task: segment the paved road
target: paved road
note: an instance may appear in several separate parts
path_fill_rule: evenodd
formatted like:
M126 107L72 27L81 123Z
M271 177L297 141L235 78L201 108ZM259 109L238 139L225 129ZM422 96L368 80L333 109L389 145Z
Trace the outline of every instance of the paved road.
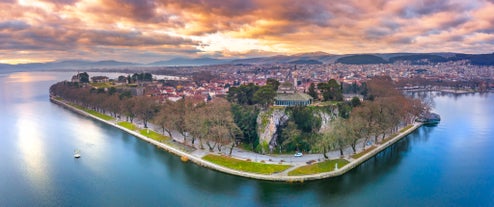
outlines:
M232 156L239 159L249 159L252 161L256 161L258 162L263 161L267 163L277 163L275 164L284 163L294 165L304 165L310 161L320 161L324 160L323 154L310 154L306 153L301 157L295 157L294 154L274 154L264 155L256 153L246 150L235 147L232 152ZM195 145L196 150L190 154L200 157L212 152L208 150L206 145L204 144L205 149L203 150L200 149L198 140L196 140ZM331 159L336 159L340 158L340 154L339 150L334 150L336 151L331 151L325 154ZM344 149L344 157L349 160L351 159L350 156L354 153L350 146ZM173 139L178 142L183 143L183 136L174 130L173 135ZM153 130L160 133L162 132L162 129L158 126L148 123L148 127ZM223 146L221 152L221 153L226 154L230 151L229 146ZM144 126L140 120L135 120L134 122L138 127L143 128ZM357 151L361 151L363 145L363 141L357 144ZM191 138L187 138L187 144L191 146ZM217 149L212 153L220 153Z

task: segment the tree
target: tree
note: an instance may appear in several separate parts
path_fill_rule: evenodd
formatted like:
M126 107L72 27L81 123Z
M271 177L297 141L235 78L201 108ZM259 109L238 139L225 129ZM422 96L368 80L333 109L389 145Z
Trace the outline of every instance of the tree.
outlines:
M291 150L296 149L294 150L299 151L302 143L301 136L302 132L298 129L296 124L292 121L288 121L286 127L282 130L281 135L281 144L284 149Z
M208 139L206 143L211 151L215 148L215 145L219 151L221 151L221 147L226 144L231 142L230 155L232 152L233 148L235 145L235 139L239 133L241 133L240 129L235 125L230 109L231 107L229 103L225 100L220 98L216 98L210 103L206 105L209 116L208 117L206 124L209 129L209 133L207 135L207 139Z
M155 100L151 98L144 96L138 96L134 98L136 103L135 106L135 112L138 118L139 118L143 121L144 127L144 128L148 128L148 121L152 119L154 115L158 112L159 109L157 104Z
M254 92L253 99L254 101L262 105L262 106L269 107L273 102L276 95L276 91L274 90L272 86L268 85L260 87L255 93Z
M117 117L117 114L120 113L121 109L121 103L117 95L109 95L102 101L104 101L103 104L105 109L110 112L110 115L114 117Z
M227 98L230 102L237 103L241 105L252 105L256 103L256 102L253 97L255 93L260 87L251 83L247 84L249 85L242 85L238 87L231 87L229 90Z
M318 94L316 90L315 85L314 83L311 83L308 90L308 95L309 95L315 100L319 99L318 98Z
M321 122L322 122L320 117L314 115L314 112L309 108L300 106L296 106L294 107L290 107L292 118L298 129L305 133L314 133L318 131L321 126Z
M177 115L176 120L175 118L173 129L177 131L183 136L184 140L184 144L187 144L187 140L189 131L190 124L188 124L190 116L189 113L191 113L193 108L194 108L194 102L192 99L188 98L184 98L176 102L176 108L175 108Z
M354 154L356 154L356 147L358 140L364 137L367 133L366 121L359 116L351 116L350 119L344 121L345 125L345 128L342 133L343 136L348 138L348 141L352 149Z
M237 104L232 104L231 110L233 115L234 123L239 127L242 132L242 137L245 143L251 144L253 151L259 143L259 138L257 132L257 118L259 113L259 109L255 106L241 106Z
M324 157L327 159L328 158L326 154L328 150L335 150L335 149L339 150L341 158L342 157L344 156L343 150L347 145L348 147L348 140L345 136L345 120L341 118L337 118L331 122L331 127L326 129L321 133L320 138L318 141L318 145L322 148Z
M133 120L136 115L136 111L135 108L136 102L135 97L131 97L133 98L129 98L123 99L123 102L121 106L122 108L121 110L124 115L126 116L127 120L133 123Z
M170 131L174 128L175 120L178 119L178 113L176 113L175 107L176 103L170 101L166 101L161 107L159 111L155 117L154 118L154 123L155 123L161 127L163 135L166 132L173 139L172 131Z
M355 96L355 97L352 98L350 102L351 102L351 106L354 107L360 106L362 104L360 98L359 98Z
M339 102L341 103L337 103L339 117L341 117L345 119L348 119L350 117L350 113L352 110L351 106L346 102Z
M268 85L272 87L274 91L277 91L280 84L280 82L275 79L271 78L268 78L266 81L266 85Z
M341 87L335 79L331 79L326 83L320 83L318 84L318 88L321 92L324 101L334 100L335 101L339 101L343 100L342 90Z
M89 83L89 76L87 72L82 72L84 73L80 73L78 74L79 80L81 83Z
M196 138L197 139L199 139L199 146L201 149L205 149L204 148L202 140L205 135L206 137L209 132L209 127L207 122L209 118L209 112L210 112L206 104L204 103L199 103L192 107L190 113L185 113L186 127L189 132L191 136L191 142L194 146ZM209 102L209 106L210 105L215 103Z
M397 96L401 96L401 93L396 89L392 80L389 76L383 76L379 77L375 77L367 82L368 92L369 97L382 97Z

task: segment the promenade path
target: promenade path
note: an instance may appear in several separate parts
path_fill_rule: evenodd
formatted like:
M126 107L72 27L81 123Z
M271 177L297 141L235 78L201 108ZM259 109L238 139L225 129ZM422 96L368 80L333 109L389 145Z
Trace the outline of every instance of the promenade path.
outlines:
M344 149L344 158L350 163L336 170L319 174L299 176L288 176L288 172L305 165L309 162L314 162L325 161L324 154L305 154L301 157L296 157L292 154L260 154L234 147L232 151L231 157L243 160L249 159L254 162L263 162L269 164L280 164L293 165L288 170L268 175L264 175L239 171L228 168L211 163L202 159L205 156L209 154L228 154L230 151L230 146L223 146L221 152L216 149L212 153L207 149L200 149L199 145L199 141L196 140L194 146L191 146L191 138L187 139L187 148L192 150L183 151L179 149L178 145L183 145L184 140L180 133L173 132L174 146L156 141L146 137L135 131L130 130L116 124L122 120L115 120L107 121L92 115L74 107L62 101L49 97L53 102L64 106L78 113L92 118L118 128L146 141L162 148L169 152L182 157L186 157L191 161L199 165L223 172L235 175L257 179L276 181L299 181L320 179L337 176L343 174L364 162L379 152L385 149L400 139L413 131L422 125L416 122L413 127L400 134L394 138L383 144L375 145L375 148L358 159L352 159L353 151L350 147ZM326 153L329 160L337 159L341 158L339 150ZM161 132L161 128L149 123L148 124L149 129L159 133ZM362 151L364 142L360 141L357 145L357 152ZM141 128L145 128L140 120L135 120L134 124Z

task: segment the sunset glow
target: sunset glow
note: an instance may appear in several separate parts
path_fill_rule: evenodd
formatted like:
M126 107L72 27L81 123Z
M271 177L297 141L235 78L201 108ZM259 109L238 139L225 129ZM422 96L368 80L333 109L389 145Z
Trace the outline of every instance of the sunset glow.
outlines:
M430 0L415 1L399 0L360 0L340 1L308 0L304 1L294 0L285 1L237 0L226 1L212 0L205 1L199 0L187 1L119 0L7 0L0 3L0 62L13 64L31 62L43 62L69 59L106 60L110 59L124 61L145 63L182 56L189 57L200 57L205 56L218 58L251 57L264 55L287 54L321 51L335 54L362 53L409 52L441 52L492 53L494 46L494 1L490 0L463 1L459 0L440 1Z

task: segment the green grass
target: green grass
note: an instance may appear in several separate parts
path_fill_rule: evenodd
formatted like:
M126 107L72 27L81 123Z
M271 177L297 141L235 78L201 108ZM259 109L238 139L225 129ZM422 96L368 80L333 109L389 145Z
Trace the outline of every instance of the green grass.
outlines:
M157 141L162 142L169 140L171 139L168 137L151 130L149 130L149 134L147 129L141 129L139 132L140 134Z
M390 136L380 141L382 142L379 143L383 144L381 143L385 143L394 138L400 134L413 127L413 125L409 125L405 127L398 131L400 132L393 134Z
M336 105L342 101L324 101L322 102L317 102L312 105L316 106L332 106Z
M129 122L124 122L126 121L117 123L118 125L128 129L134 131L138 129L138 127L133 124Z
M409 129L413 127L413 125L409 125L405 127L400 130L399 133L402 133Z
M102 119L108 121L114 120L114 118L105 114L100 113L96 111L84 108L84 107L75 104L69 103L68 104L76 108L86 112L92 115Z
M372 146L363 151L359 153L355 154L351 156L353 159L357 159L368 153L370 151L376 148L376 146Z
M340 168L344 166L349 163L347 160L341 159L338 159L334 160L330 160L322 162L304 166L295 169L287 173L290 176L308 175L334 171L335 167L336 162L338 164L338 168Z
M229 157L209 154L205 156L204 155L203 159L210 162L229 168L240 171L261 174L267 174L267 175L283 171L291 167L291 165L287 165L269 164L254 162L241 160Z
M109 121L113 120L114 118L105 114L102 114L93 110L85 109L83 110L90 114L95 116L104 120Z
M109 82L105 82L107 83L91 83L89 84L93 87L100 88L108 88L114 86Z

